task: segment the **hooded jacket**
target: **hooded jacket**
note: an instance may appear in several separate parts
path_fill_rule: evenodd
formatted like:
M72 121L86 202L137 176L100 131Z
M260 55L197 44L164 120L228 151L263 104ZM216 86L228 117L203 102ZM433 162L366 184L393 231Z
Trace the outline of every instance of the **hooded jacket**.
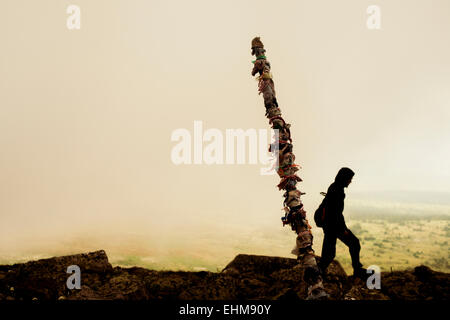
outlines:
M347 184L350 179L354 176L354 172L350 169L345 167L340 169L336 177L334 182L329 186L326 196L325 207L325 214L324 229L330 231L343 231L347 229L347 228L343 214L344 206L344 201L345 197L344 188Z

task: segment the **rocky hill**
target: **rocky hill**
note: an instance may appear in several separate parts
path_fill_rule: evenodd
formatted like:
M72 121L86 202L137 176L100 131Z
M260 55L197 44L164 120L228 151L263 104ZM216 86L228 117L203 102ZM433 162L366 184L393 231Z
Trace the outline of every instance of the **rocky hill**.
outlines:
M303 271L297 264L296 260L287 258L249 255L237 255L221 273L207 272L157 271L136 267L128 268L112 267L104 250L96 252L44 259L21 264L0 266L0 300L112 300L145 300L149 299L188 300L194 299L211 300L284 299L306 299L306 284L302 281ZM412 270L381 273L381 289L368 289L361 280L347 276L340 264L335 260L328 269L324 284L332 300L372 300L376 299L389 300L448 300L450 296L450 274L436 272L425 266L419 266ZM66 283L69 276L66 268L71 265L78 265L81 271L81 289L68 290Z

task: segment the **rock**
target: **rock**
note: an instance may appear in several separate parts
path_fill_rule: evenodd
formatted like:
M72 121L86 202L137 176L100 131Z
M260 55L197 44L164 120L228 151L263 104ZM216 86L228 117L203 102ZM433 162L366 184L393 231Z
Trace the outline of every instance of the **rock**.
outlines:
M286 300L291 301L300 300L300 298L296 291L297 290L295 290L291 288L284 288L280 293L273 297L274 300Z
M426 281L432 276L432 271L429 267L422 265L421 266L415 267L413 272L416 277L421 280Z
M238 255L220 273L201 271L197 272L167 271L158 271L135 267L131 268L111 267L105 252L103 250L90 253L46 259L8 266L0 266L0 300L37 300L41 301L70 300L138 300L161 299L200 300L246 300L253 299L276 300L298 300L306 298L307 286L303 279L304 268L295 259L276 257L249 255ZM365 283L359 279L347 276L339 262L333 261L328 268L324 280L324 286L330 300L427 300L432 299L448 300L450 296L450 274L436 272L425 266L419 266L412 270L381 273L381 289L368 289ZM70 275L65 272L70 265L78 265L81 270L81 289L69 290L65 284ZM318 262L321 257L315 257Z
M270 274L277 270L284 269L289 269L293 267L297 264L297 260L289 258L274 257L251 255L239 254L226 266L222 272L227 272L228 269L234 270L231 272L245 273Z
M426 300L430 298L433 300L450 300L450 283L449 279L450 275L446 273L438 272L432 270L428 267L424 266L419 266L413 269L415 270L401 271L397 271L389 273L382 273L381 286L381 291L387 296L394 300Z
M382 290L374 289L368 289L366 283L360 279L355 278L351 280L351 287L345 294L343 298L345 300L389 300L389 298L380 291Z
M7 283L14 288L15 296L19 296L26 300L31 300L34 296L40 300L55 300L60 296L65 294L67 290L66 283L68 277L67 268L72 265L76 265L80 267L82 280L92 278L91 276L98 277L112 271L112 267L109 262L105 252L102 250L86 254L80 254L68 256L57 257L8 266L9 270L3 281Z
M82 285L80 290L73 289L68 298L68 300L105 300L106 298L96 292L86 285Z

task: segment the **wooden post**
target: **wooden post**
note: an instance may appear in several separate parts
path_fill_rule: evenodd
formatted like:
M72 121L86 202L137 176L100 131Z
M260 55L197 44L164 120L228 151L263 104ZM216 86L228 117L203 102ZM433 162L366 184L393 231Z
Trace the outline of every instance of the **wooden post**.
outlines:
M285 216L282 218L283 226L287 224L297 233L296 244L296 248L291 252L298 256L298 260L304 272L304 279L308 285L308 299L320 299L328 296L323 287L321 274L317 265L312 245L313 238L303 205L300 198L303 193L297 189L296 185L303 180L295 173L299 170L299 166L295 164L295 160L290 129L290 125L283 118L277 101L274 83L272 76L270 62L266 59L264 46L259 37L252 39L252 53L256 58L253 62L254 66L251 73L253 77L258 74L258 84L259 94L263 94L265 109L266 111L265 116L269 119L269 123L274 130L278 130L279 136L279 140L270 146L269 150L274 153L278 160L277 167L277 172L281 180L278 186L279 190L285 190L283 206L284 205Z

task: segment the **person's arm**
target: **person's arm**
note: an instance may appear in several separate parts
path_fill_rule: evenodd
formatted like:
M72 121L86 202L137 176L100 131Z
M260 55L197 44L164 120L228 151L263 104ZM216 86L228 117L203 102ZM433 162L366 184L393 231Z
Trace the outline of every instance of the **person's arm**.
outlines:
M346 225L344 217L342 213L338 216L338 223L337 221L338 230L344 230L344 231L348 229Z
M339 198L337 210L336 214L337 216L337 230L346 230L349 228L347 228L343 214L344 207L344 203L345 195L343 191L340 195L339 193Z
M325 203L325 218L327 227L330 228L335 229L336 225L336 209L338 201L337 202L336 192L330 187L327 191Z
M344 194L338 190L330 186L327 193L326 208L326 214L327 218L326 219L330 228L337 230L341 230L345 228L345 222L342 215L344 203Z

